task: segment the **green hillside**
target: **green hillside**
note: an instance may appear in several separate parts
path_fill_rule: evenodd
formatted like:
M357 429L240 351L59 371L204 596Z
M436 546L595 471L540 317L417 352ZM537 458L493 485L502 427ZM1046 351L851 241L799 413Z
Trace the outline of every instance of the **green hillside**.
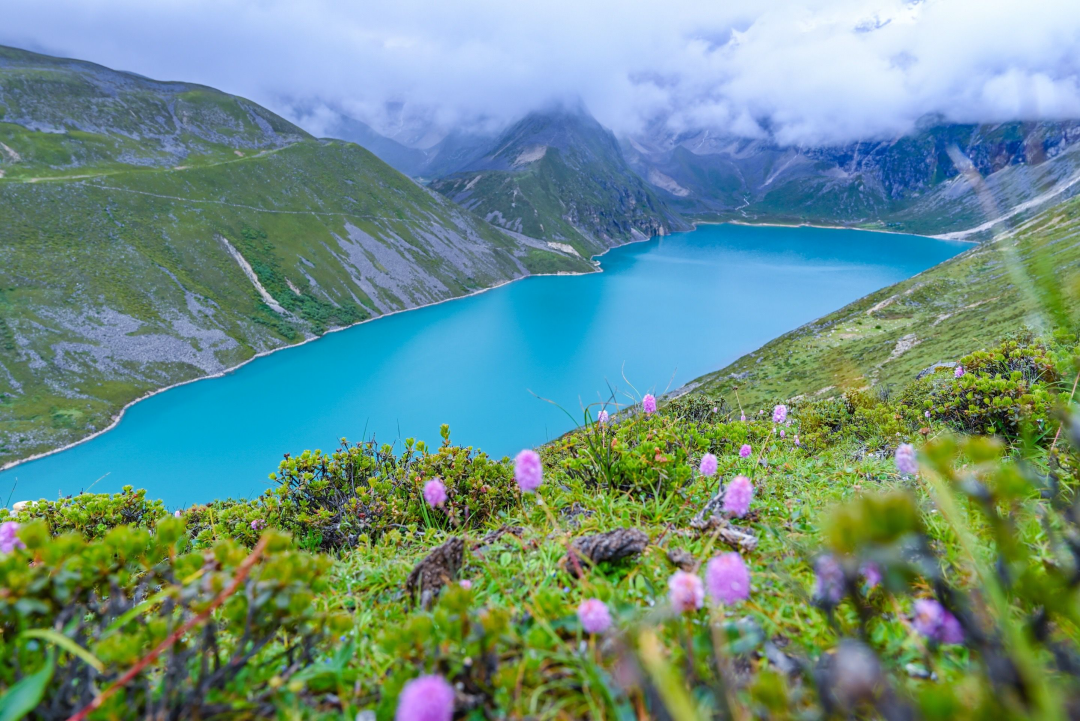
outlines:
M832 395L869 385L880 388L901 387L934 363L955 361L962 354L1023 328L1032 312L1037 290L1015 283L1015 268L1022 267L1037 276L1055 273L1072 289L1080 275L1080 199L1072 199L1045 212L995 240L973 246L971 250L903 282L881 290L776 339L760 349L715 372L691 382L687 387L727 395L737 388L743 401L755 407L799 396L809 398Z
M105 427L124 404L158 388L225 370L257 354L388 312L444 300L535 272L590 271L592 265L573 254L551 249L544 242L502 232L401 175L356 144L312 140L292 125L247 101L197 86L156 82L90 65L4 49L0 56L0 171L0 370L0 464L69 443Z

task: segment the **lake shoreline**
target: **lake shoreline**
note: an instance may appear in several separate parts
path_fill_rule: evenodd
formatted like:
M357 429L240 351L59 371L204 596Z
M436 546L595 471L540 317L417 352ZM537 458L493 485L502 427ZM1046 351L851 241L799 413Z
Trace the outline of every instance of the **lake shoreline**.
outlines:
M2 473L27 463L54 455L91 441L116 428L123 418L128 409L141 402L167 391L201 381L216 379L230 374L258 359L283 351L300 347L323 338L332 333L343 331L399 314L431 307L458 300L475 297L483 293L503 287L512 283L535 277L585 276L604 272L598 262L592 271L579 273L573 272L541 273L529 274L513 278L461 295L430 303L388 312L347 325L328 329L325 333L307 338L297 343L288 343L279 347L258 352L246 360L217 372L182 381L150 391L126 403L111 419L109 425L87 436L60 447L4 463L0 468ZM613 249L650 241L667 236L657 235L641 239L635 239L609 247L602 252L589 257L593 262Z

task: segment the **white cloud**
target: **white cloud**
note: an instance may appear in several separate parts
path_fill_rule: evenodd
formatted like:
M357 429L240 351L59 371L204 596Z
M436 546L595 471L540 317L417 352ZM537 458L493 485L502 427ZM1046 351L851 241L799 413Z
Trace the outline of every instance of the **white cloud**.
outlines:
M249 0L6 0L0 42L90 60L157 78L196 81L251 98L300 121L317 133L330 121L322 106L341 109L385 127L396 119L385 111L385 102L405 103L410 112L446 126L479 118L509 120L553 98L579 96L606 126L630 132L659 114L675 127L709 126L749 136L759 132L765 120L783 141L810 143L903 133L922 115L935 112L959 121L1080 117L1080 16L1074 0L996 0L808 0L800 3L783 0L572 0L458 0L399 0L392 2Z

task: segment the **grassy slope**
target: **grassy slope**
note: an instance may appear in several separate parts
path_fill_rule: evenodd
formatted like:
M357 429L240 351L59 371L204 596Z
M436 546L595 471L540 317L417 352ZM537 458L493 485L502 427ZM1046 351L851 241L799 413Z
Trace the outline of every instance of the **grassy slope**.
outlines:
M152 390L220 371L264 351L385 313L455 297L534 272L591 271L591 264L534 240L502 232L394 171L366 150L349 143L319 141L254 103L208 88L180 83L162 83L77 61L61 60L0 47L0 326L0 464L69 443L104 427L123 405ZM222 239L242 255L280 310L266 304Z
M930 270L850 304L844 308L782 336L724 368L693 381L688 387L728 395L737 387L743 402L755 408L799 395L828 395L868 385L902 385L933 363L949 361L1023 327L1031 311L1030 297L1013 285L1007 259L1012 254L1028 265L1034 251L1045 248L1057 271L1068 277L1076 273L1080 256L1080 200L1072 200L1043 213L1000 240L980 245Z

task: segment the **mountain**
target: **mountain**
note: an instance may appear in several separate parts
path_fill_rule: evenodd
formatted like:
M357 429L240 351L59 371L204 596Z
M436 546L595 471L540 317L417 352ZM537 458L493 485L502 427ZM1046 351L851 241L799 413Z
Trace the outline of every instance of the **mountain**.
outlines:
M224 371L256 355L382 314L455 297L536 272L590 272L592 264L541 241L501 231L397 172L356 144L319 140L250 101L197 85L160 82L86 63L0 48L0 375L0 464L69 443L107 426L125 404L158 388Z
M509 230L571 246L584 256L623 242L664 234L686 227L658 196L627 165L615 136L580 108L531 113L502 133L484 154L466 162L454 173L431 182L431 187L493 223Z
M1080 190L1080 121L968 125L948 124L931 118L911 134L896 138L826 147L796 147L780 145L769 139L734 138L704 130L672 133L658 125L649 132L621 140L628 162L671 206L688 215L700 218L838 224L933 233L966 230L1027 203L1030 209L1063 199ZM971 166L983 177L981 194L974 191L960 170Z

